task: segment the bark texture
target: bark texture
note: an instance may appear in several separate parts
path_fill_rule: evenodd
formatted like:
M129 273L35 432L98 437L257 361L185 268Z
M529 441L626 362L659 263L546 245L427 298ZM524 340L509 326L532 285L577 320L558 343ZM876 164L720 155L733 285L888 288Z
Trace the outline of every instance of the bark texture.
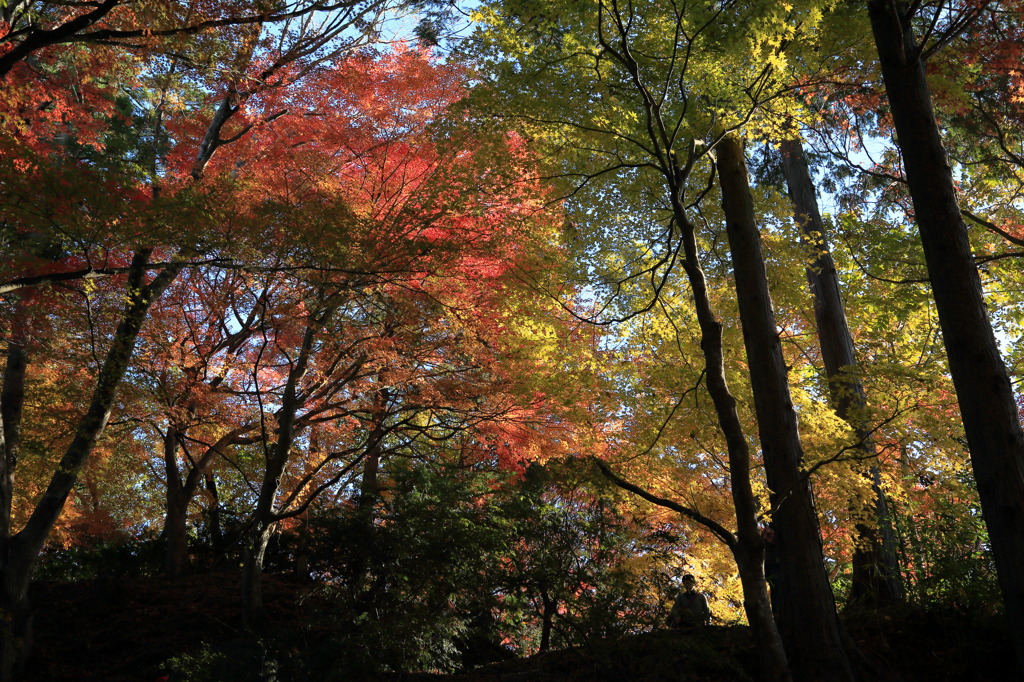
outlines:
M911 8L893 0L869 0L867 5L928 271L951 373L955 385L984 516L1020 670L1024 674L1024 558L1024 436L1013 390L988 315L978 272L973 260L966 227L961 216L953 179L933 110L921 52L911 24Z
M880 605L901 601L903 594L893 528L889 515L889 504L882 488L875 447L865 416L867 399L844 306L839 279L833 261L808 164L800 140L785 140L780 146L783 168L802 242L810 255L807 271L808 284L813 298L815 319L832 409L853 428L861 444L861 455L869 465L866 472L873 492L873 499L859 509L853 509L855 514L873 517L874 523L857 522L853 562L851 601Z
M785 363L774 318L741 139L734 133L727 134L718 144L719 174L738 303L768 486L773 508L773 520L780 561L773 594L782 638L796 680L852 680L856 678L824 565L819 526L810 485L800 468L803 456L795 410L791 400Z

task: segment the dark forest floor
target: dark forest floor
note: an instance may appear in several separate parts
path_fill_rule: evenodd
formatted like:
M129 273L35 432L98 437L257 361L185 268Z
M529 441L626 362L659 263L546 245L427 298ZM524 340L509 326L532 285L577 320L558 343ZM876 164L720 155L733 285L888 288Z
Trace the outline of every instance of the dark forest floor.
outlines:
M173 580L149 578L103 579L66 584L35 584L31 593L35 611L35 648L27 679L35 682L182 680L168 669L165 662L184 653L199 654L205 644L231 660L242 661L260 657L263 651L240 631L238 580L228 575L199 575ZM756 679L756 661L748 629L737 626L716 626L688 631L662 631L598 642L593 645L485 666L457 675L406 674L371 677L347 670L339 660L332 674L317 679L459 682L568 681L577 682L690 680L704 682L727 682ZM1001 681L1014 679L1010 643L996 622L968 618L964 614L924 612L908 609L886 614L871 613L849 618L848 630L875 671L868 679L902 679L908 681ZM269 578L264 589L270 619L279 628L301 629L304 615L296 600L306 587L295 582ZM272 676L255 676L240 665L212 675L216 680L276 679Z

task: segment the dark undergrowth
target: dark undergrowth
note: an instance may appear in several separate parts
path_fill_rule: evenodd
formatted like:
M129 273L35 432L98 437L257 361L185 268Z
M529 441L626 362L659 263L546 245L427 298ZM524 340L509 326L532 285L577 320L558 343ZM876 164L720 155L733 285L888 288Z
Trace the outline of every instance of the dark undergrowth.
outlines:
M258 636L240 630L238 581L233 575L196 575L178 579L122 578L33 585L32 597L35 608L35 644L28 681L262 680L280 682L295 680L482 681L670 681L728 682L757 679L756 660L749 631L742 626L717 626L680 631L659 631L597 642L584 647L483 664L456 674L381 673L371 668L376 651L364 644L359 652L348 648L340 627L316 600L313 585L268 576L264 590L270 625ZM1011 647L998 621L949 610L941 612L904 608L883 613L871 611L848 616L848 628L869 666L885 677L910 681L1006 681L1013 662ZM478 647L466 654L476 661L501 658L501 648Z

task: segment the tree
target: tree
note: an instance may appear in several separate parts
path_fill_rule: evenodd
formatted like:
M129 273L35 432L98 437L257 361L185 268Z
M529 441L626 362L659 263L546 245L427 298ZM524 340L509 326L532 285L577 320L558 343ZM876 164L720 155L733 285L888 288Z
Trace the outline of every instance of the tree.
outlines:
M787 140L780 145L782 164L802 241L810 253L807 277L814 300L815 319L829 390L830 400L839 416L855 427L866 459L875 461L868 471L875 499L867 505L875 522L858 524L853 559L853 585L851 595L852 599L883 604L900 600L902 593L891 520L886 496L881 487L881 476L866 415L867 399L854 351L854 342L846 317L838 278L831 254L808 165L800 140Z
M300 515L322 491L335 489L354 467L364 465L367 506L372 507L375 472L382 455L410 438L444 439L465 428L492 429L536 408L502 389L508 375L496 367L504 342L495 340L510 304L520 294L518 281L535 269L533 245L546 239L539 201L514 181L529 158L519 137L502 135L491 141L443 138L432 131L463 90L458 68L432 63L424 53L400 49L385 57L358 55L312 75L296 99L276 99L273 92L258 104L265 110L285 112L211 163L203 173L229 168L239 181L256 190L242 210L249 234L275 235L282 248L244 266L258 275L237 280L252 291L234 295L240 329L233 332L234 357L248 367L236 373L235 394L249 396L249 416L231 429L258 423L263 464L254 474L258 491L250 524L244 588L247 617L254 624L260 617L259 577L267 542L279 522ZM479 323L467 321L486 310Z
M261 2L252 7L227 0L200 7L190 3L130 3L123 0L103 0L78 6L50 0L28 0L6 3L0 11L4 31L0 38L0 78L4 78L14 69L29 59L38 59L41 54L75 44L111 44L145 53L175 52L184 40L207 36L212 33L226 36L232 33L253 36L252 27L279 25L286 33L305 23L308 30L311 19L320 24L314 33L335 38L356 27L364 37L373 33L391 6L386 0L367 2L348 0L326 3L309 0L276 4ZM310 55L324 46L315 39L304 41L301 49ZM201 65L209 62L208 58L199 58L193 63Z
M843 651L848 645L835 606L830 584L821 566L820 532L809 480L801 470L803 451L787 379L787 370L781 351L748 181L742 141L737 135L726 135L719 144L719 175L739 306L768 484L772 494L772 521L776 536L780 567L775 579L777 585L773 603L789 656L800 661L801 673L812 678L854 678L854 671L849 662L822 656L797 635L799 621L809 620L826 627L820 638L831 638L828 644L831 651ZM820 639L813 646L821 646Z
M504 108L535 135L548 137L559 157L550 174L573 183L566 193L579 225L587 225L607 212L621 225L636 228L633 233L595 229L593 244L600 245L601 281L593 284L615 301L601 304L626 316L654 308L676 265L686 272L701 333L706 386L726 441L738 533L734 546L749 610L767 676L787 675L764 594L763 567L764 540L758 527L758 503L750 480L751 454L734 395L727 382L721 324L711 304L697 224L705 218L702 201L712 178L711 156L729 130L742 127L759 132L770 130L790 106L779 97L787 56L797 52L822 14L817 6L784 7L721 5L700 9L675 5L600 3L589 11L560 12L557 21L530 6L508 5L484 13L494 27L489 66L502 75L505 88L532 92L531 104ZM817 554L814 597L826 600L811 618L792 619L787 638L797 676L848 679L853 675L844 647L821 562L820 541L812 505L804 492L797 450L777 451L765 442L763 453L777 499L794 494L803 519L787 527L793 535L780 543L786 565L811 567L809 556ZM782 588L781 600L799 600L796 582ZM592 195L604 203L615 197L611 211L583 201ZM758 409L762 437L774 427ZM788 402L775 393L778 408L785 410ZM657 219L638 218L650 212L653 204ZM754 387L756 402L766 386Z
M81 281L100 276L127 274L126 304L98 373L91 401L47 488L25 526L17 532L7 525L0 529L0 553L5 621L1 671L6 680L26 649L29 612L26 591L34 563L69 494L108 421L118 387L129 365L139 334L153 304L184 267L204 258L201 233L216 234L205 219L192 224L199 232L170 236L181 206L201 204L225 184L200 182L219 148L243 138L257 122L272 120L278 112L252 111L248 123L224 137L246 102L260 89L291 86L323 58L336 56L362 40L362 34L342 35L363 17L357 5L341 22L284 29L275 40L262 35L266 15L249 16L236 49L225 50L232 81L212 88L221 104L208 116L182 116L183 127L168 126L170 81L181 71L201 72L190 57L211 45L185 44L160 75L166 77L149 122L152 148L127 148L118 144L116 119L125 114L114 109L118 88L141 74L123 68L105 47L47 51L47 61L37 60L38 71L28 67L27 58L41 48L72 42L117 3L108 2L68 20L63 7L40 3L57 14L55 31L39 30L34 4L5 5L4 42L23 40L4 55L5 95L0 144L5 151L0 185L5 196L4 231L10 234L16 272L0 288L5 294L49 282ZM18 341L8 347L12 380L5 390L3 412L17 436L24 417L19 405L23 359ZM4 439L0 476L7 489L1 498L10 504L18 443ZM78 88L74 60L83 59L86 70L109 74ZM121 154L113 163L97 162L102 147ZM242 87L233 78L246 72L257 78L253 87ZM172 160L189 158L189 173L175 174ZM183 132L199 120L203 131L196 140ZM97 197L96 186L112 191L111 195Z
M1017 578L1024 566L1024 438L1017 402L987 315L985 301L958 202L952 175L935 118L924 67L931 54L976 19L981 9L966 4L947 13L945 7L919 6L906 7L892 2L873 0L867 3L881 67L934 296L969 446L1009 622L1016 623L1024 616L1024 587ZM1024 670L1024 629L1012 628L1019 666ZM919 38L913 24L919 18L942 30L929 29Z

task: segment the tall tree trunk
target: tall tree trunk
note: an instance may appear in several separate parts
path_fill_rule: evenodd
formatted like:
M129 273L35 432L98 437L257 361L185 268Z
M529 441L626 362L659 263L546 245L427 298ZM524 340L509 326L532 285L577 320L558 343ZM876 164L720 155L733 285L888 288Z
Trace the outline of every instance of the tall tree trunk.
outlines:
M855 527L851 600L869 604L882 605L902 600L903 592L888 501L881 487L881 477L874 445L865 417L867 400L844 307L839 280L832 258L809 167L800 140L785 140L780 146L783 167L802 242L812 256L807 268L807 278L814 302L814 313L831 403L838 416L851 425L862 445L861 449L869 465L866 473L874 496L868 503L860 503L854 510L856 517L866 512L875 520L872 524L858 522Z
M15 471L19 457L21 425L25 395L24 390L28 362L26 318L24 298L20 297L17 303L11 330L0 398L0 544L0 566L7 567L11 562L12 513ZM3 614L0 619L3 631L0 635L0 661L0 680L13 679L31 646L31 612L26 598L9 598L8 593L17 593L17 584L7 588L5 571L5 583L0 586L0 608Z
M13 500L14 478L20 451L20 434L25 395L25 382L28 363L27 340L28 333L25 295L21 295L16 304L9 338L0 399L0 424L4 438L0 451L0 522L0 538L8 538L12 534L11 519Z
M135 253L128 278L126 306L99 374L88 410L79 422L74 436L25 526L17 534L0 537L0 678L5 681L13 678L16 669L27 653L27 628L29 624L28 588L32 570L48 534L62 511L68 495L106 425L113 407L117 389L133 355L138 335L152 305L177 275L180 266L165 267L150 283L144 282L151 249L140 249Z
M931 104L921 50L914 34L907 5L893 0L868 0L868 9L925 258L951 372L957 394L982 507L1020 670L1024 674L1024 545L1024 437L1014 393L989 320L978 271L974 263L965 224L962 220L951 171Z
M751 484L749 446L725 374L722 325L715 317L696 241L696 229L688 219L681 182L685 177L680 167L668 175L674 222L680 233L684 255L683 265L691 290L701 335L700 343L705 362L706 385L726 442L733 504L736 514L737 530L734 551L744 591L744 604L757 646L760 667L765 680L784 682L791 679L789 663L775 623L771 616L764 572L764 541L758 525L758 503Z
M795 411L790 396L786 367L773 314L741 138L730 132L718 143L719 175L739 308L765 468L773 509L773 521L780 558L780 568L772 598L777 601L780 630L795 677L802 680L854 680L855 676L825 568L819 528L809 481L800 468L803 457Z

